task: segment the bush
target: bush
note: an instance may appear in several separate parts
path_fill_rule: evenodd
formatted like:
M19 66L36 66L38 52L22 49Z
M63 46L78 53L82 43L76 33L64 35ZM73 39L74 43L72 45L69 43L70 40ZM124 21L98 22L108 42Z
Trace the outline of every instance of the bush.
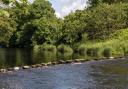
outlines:
M62 44L60 45L59 45L57 49L58 49L58 52L63 53L64 53L68 52L73 53L73 50L70 46Z
M56 46L49 44L44 44L42 45L38 45L34 46L34 50L49 51L56 51L56 49L57 51Z
M86 55L86 45L85 44L81 44L78 48L78 52L82 55Z
M103 52L103 56L109 58L112 54L112 52L110 48L105 48Z

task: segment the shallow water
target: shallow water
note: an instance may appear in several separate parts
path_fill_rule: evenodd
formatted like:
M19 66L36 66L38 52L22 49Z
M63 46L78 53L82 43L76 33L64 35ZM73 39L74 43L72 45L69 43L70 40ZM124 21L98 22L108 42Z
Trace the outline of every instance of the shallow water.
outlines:
M96 61L92 61L80 64L72 64L62 65L52 66L45 68L39 68L35 69L23 70L16 72L4 74L0 74L0 89L128 89L128 60L126 59L117 59L119 60L114 60Z

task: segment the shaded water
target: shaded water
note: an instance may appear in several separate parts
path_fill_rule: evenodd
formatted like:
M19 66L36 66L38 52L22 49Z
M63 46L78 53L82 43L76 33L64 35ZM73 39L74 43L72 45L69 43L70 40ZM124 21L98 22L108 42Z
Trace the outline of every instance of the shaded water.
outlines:
M4 68L17 66L30 65L34 64L41 63L51 62L59 60L69 60L77 58L81 58L84 56L80 57L80 56L75 54L74 57L72 53L64 53L64 54L52 51L39 51L37 52L30 49L21 49L7 48L9 49L0 48L0 68Z
M17 72L2 74L1 72L0 77L0 89L128 89L128 60L126 59L119 59L118 60L114 60L94 61L90 61L85 63L79 64L72 64L62 65L52 66L45 68L40 68L25 70L17 71ZM17 50L7 49L9 50L2 49L4 50L0 50L0 65L3 66L11 66L28 64L32 64L38 62L47 62L48 59L54 61L59 60L57 59L61 58L65 59L67 57L64 55L60 55L60 54L55 55L45 52L41 57L38 55L32 56L32 51L30 52L27 50L21 50L15 49ZM73 58L73 56L68 56L68 58ZM77 57L81 57L79 56L77 55ZM43 56L46 55L48 56Z

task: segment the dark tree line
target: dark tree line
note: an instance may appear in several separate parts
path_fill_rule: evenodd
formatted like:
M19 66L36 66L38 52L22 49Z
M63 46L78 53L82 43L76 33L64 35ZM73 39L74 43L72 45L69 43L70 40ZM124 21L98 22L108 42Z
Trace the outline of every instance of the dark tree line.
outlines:
M87 39L91 40L95 40L99 39L101 40L108 39L112 33L123 28L127 28L128 26L128 5L127 0L89 0L88 3L88 7L83 10L77 10L76 12L72 13L71 13L63 19L58 19L55 15L55 10L52 8L52 4L48 1L44 0L36 0L31 4L26 1L28 0L21 0L22 3L18 2L14 0L1 0L0 2L2 6L0 8L0 45L2 45L8 47L32 47L36 45L47 43L48 44L52 44L56 45L61 44L66 44L73 45L80 42L86 42ZM10 7L8 6L11 2L12 6Z

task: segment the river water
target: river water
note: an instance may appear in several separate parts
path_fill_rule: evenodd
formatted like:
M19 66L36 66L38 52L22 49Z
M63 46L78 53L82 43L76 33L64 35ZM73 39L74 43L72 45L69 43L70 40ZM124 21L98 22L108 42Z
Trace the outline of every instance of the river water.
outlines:
M126 59L116 59L118 60L91 61L86 62L81 64L66 64L54 66L39 68L25 70L21 70L16 72L6 73L5 74L1 73L0 76L0 89L128 89L128 60ZM10 51L9 55L3 56L5 52L9 52L4 50L4 51L3 55L1 50L1 59L5 66L8 62L8 65L11 64L10 66L22 64L32 63L36 61L33 60L30 60L23 56L27 56L31 54L25 54L21 55L22 52L18 51L14 52ZM15 53L17 53L17 56L14 56ZM14 64L10 62L14 62L16 64ZM53 57L49 55L49 57L50 57L52 58ZM31 59L31 56L28 57ZM0 64L3 66L1 62ZM26 59L27 61L24 60Z

